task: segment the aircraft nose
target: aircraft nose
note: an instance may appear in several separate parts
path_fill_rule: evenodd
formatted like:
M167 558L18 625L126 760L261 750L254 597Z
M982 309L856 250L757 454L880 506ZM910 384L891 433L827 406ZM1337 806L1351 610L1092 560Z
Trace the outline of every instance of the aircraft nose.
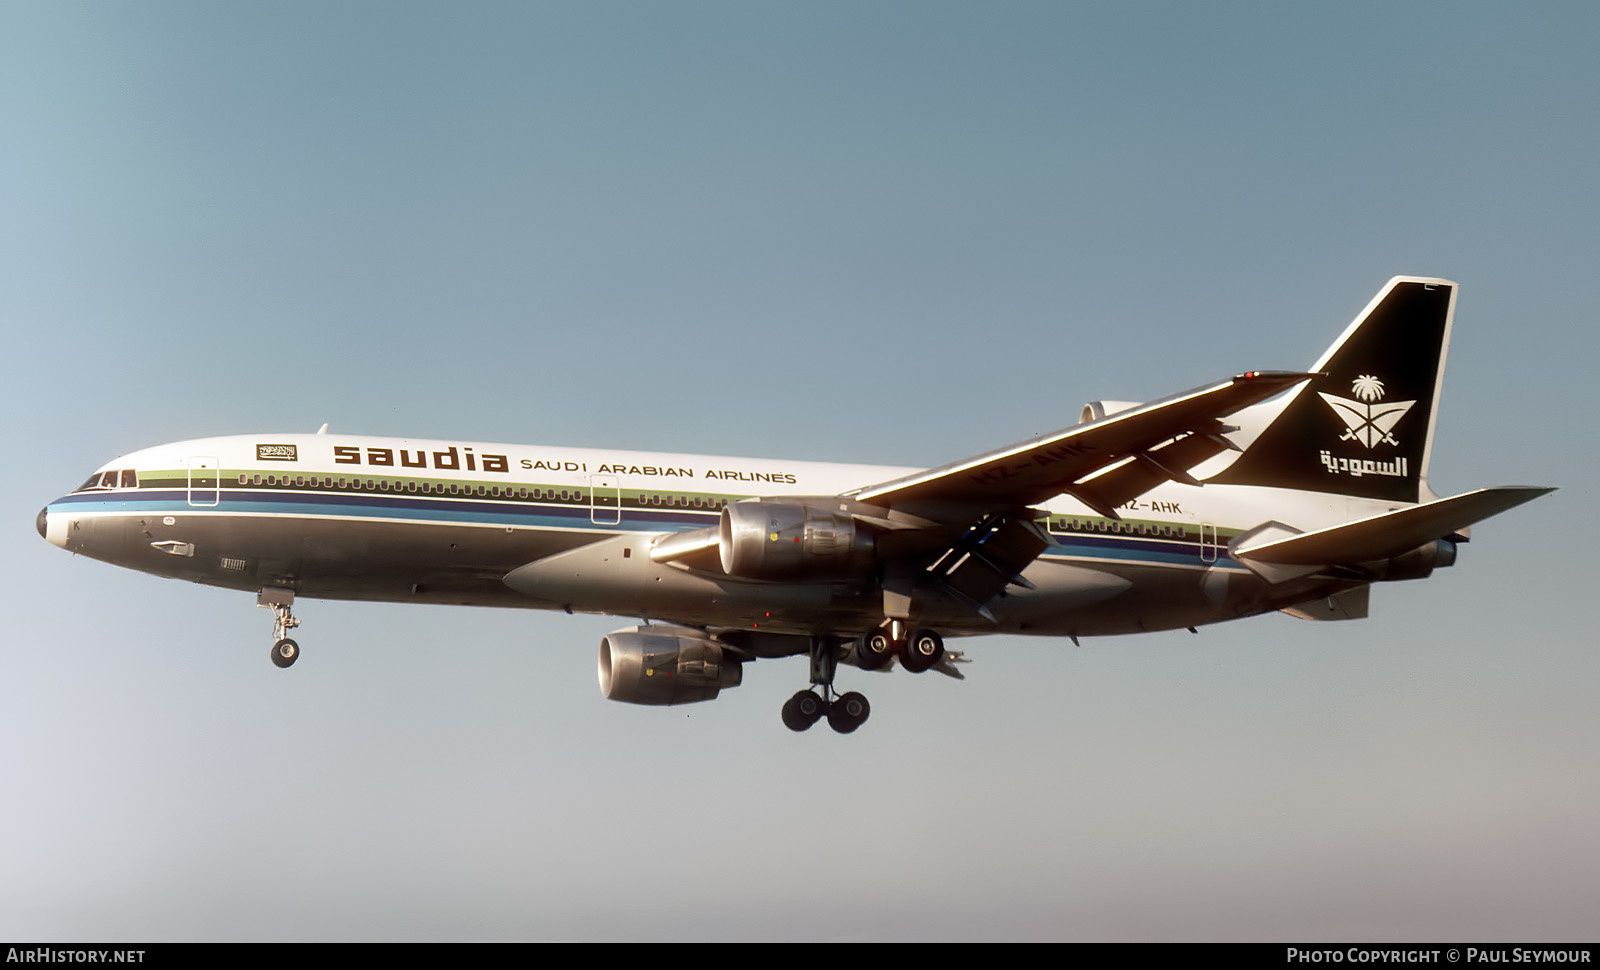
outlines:
M68 530L72 523L69 519L59 513L52 517L46 507L39 512L36 518L36 526L42 538L63 549L68 549Z

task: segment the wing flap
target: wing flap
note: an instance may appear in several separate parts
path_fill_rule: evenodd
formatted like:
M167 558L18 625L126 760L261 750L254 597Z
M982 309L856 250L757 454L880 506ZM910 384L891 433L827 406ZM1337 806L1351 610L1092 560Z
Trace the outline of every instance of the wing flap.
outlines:
M996 515L985 518L954 544L928 571L931 578L939 583L943 590L977 607L981 615L986 612L983 606L1010 584L1032 589L1032 583L1020 574L1050 544L1050 540L1033 520Z

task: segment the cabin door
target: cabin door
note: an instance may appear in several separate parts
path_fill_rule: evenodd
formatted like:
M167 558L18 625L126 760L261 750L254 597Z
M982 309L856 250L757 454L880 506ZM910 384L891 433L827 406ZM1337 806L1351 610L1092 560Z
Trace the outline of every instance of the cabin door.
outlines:
M188 459L188 505L198 507L209 507L218 505L220 500L219 462L215 457L205 456L196 456Z
M590 476L591 506L591 522L598 525L615 525L620 523L620 490L617 479L612 476Z

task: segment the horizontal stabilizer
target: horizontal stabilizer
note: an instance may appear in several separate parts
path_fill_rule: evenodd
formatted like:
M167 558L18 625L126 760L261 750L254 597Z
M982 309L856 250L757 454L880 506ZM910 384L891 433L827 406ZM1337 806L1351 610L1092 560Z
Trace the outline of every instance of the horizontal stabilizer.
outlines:
M1392 558L1555 490L1547 487L1509 486L1479 490L1437 501L1388 512L1357 521L1236 549L1233 553L1236 559L1265 563L1314 566L1361 563Z

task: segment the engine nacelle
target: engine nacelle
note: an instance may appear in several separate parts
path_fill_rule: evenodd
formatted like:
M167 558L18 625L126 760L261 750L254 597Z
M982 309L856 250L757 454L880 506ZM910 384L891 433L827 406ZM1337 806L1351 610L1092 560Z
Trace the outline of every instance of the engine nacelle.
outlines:
M860 528L848 513L771 500L737 502L722 509L719 532L719 549L722 568L727 575L749 579L820 579L845 578L868 567L873 561L874 542L872 534Z
M1456 558L1457 548L1455 543L1445 539L1437 539L1429 542L1411 551L1386 561L1381 578L1391 581L1427 578L1434 569L1452 566Z
M1093 401L1084 405L1080 413L1079 424L1083 424L1106 417L1108 415L1142 406L1136 402L1102 401Z
M739 686L742 681L742 666L726 655L722 645L694 631L682 628L641 626L630 630L615 631L603 637L600 646L598 674L601 691L607 699L646 705L674 705L715 699L722 688Z

